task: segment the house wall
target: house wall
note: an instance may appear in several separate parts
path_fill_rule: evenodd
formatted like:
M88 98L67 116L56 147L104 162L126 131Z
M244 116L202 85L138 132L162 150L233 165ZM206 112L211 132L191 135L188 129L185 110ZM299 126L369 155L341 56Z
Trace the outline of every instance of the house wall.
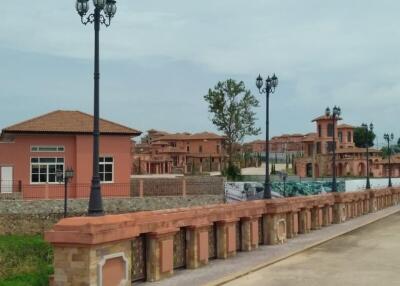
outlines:
M64 169L71 167L74 171L74 176L71 181L70 197L80 197L87 196L89 192L88 186L91 182L92 172L92 135L15 135L13 142L5 143L0 143L0 166L9 166L13 167L13 181L21 181L23 186L24 198L59 197L62 190L58 183L54 184L31 184L30 173L30 161L31 157L64 157ZM113 183L105 183L101 185L105 192L116 192L116 195L126 195L118 192L126 192L129 197L129 187L125 188L121 191L114 186L120 184L130 184L130 178L132 165L131 148L131 141L129 136L100 136L100 156L112 156L114 159L114 178ZM64 152L31 152L31 145L57 145L64 146ZM56 188L57 191L51 191ZM81 187L85 184L85 188Z
M191 154L206 155L218 155L222 153L222 149L221 142L220 140L192 140L187 142L190 147L190 151L188 152ZM219 145L220 149L219 153L217 153L217 145ZM201 145L202 147L202 152L199 152L199 149Z
M31 157L64 157L66 166L76 167L75 164L75 140L74 136L65 136L37 135L38 136L30 135L19 135L14 138L13 142L0 144L0 166L9 166L13 167L13 180L22 181L22 184L30 184L30 161ZM31 145L61 145L65 147L65 152L31 152Z
M342 132L342 140L341 144L339 141L339 148L346 148L353 147L355 146L354 141L354 130L351 128L339 128L337 133ZM352 134L351 135L350 142L348 139L348 133Z

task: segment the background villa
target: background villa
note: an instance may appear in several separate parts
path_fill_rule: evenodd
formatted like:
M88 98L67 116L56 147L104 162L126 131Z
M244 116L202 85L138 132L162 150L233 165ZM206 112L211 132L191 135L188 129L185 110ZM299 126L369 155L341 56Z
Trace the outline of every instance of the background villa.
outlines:
M182 133L170 134L166 132L152 129L148 133L144 138L141 143L135 146L134 157L134 174L159 174L182 173L180 174L210 172L217 171L221 171L222 165L226 156L223 149L224 137L210 132L205 132L192 134L188 133Z
M90 185L92 173L92 144L93 116L78 111L66 111L58 110L2 129L0 144L0 193L22 192L24 198L63 198L63 187L56 181L56 171L64 171L70 167L76 172L69 190L69 197L74 198L88 197L90 190ZM129 196L129 190L132 161L131 150L131 138L141 135L140 131L103 119L100 122L101 137L100 142L100 173L102 184L102 191L104 196Z

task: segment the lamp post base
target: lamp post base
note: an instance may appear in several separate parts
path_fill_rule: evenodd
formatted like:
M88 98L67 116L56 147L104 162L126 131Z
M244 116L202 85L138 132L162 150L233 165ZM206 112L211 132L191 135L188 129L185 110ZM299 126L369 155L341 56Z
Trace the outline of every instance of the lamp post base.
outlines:
M88 212L88 216L100 216L104 215L104 211L103 210L101 192L100 183L98 182L94 182L92 181L91 191L90 195Z
M270 199L272 198L271 187L270 183L265 183L264 186L264 199Z

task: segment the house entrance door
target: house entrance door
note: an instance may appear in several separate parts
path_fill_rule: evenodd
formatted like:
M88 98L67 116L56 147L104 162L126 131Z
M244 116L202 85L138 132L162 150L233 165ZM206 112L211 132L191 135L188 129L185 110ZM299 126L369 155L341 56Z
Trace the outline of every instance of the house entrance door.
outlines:
M12 193L13 187L13 167L7 167L3 166L0 171L1 175L0 182L1 180L0 189L0 193Z

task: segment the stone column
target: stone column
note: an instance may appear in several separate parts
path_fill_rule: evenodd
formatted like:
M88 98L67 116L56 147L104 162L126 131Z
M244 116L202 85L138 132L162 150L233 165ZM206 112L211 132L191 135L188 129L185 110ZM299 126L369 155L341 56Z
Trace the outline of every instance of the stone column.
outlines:
M398 194L393 188L392 191L392 203L393 205L397 205L398 203Z
M217 258L222 259L226 259L232 257L236 255L236 223L237 219L232 221L220 221L216 223L217 229Z
M358 201L354 201L352 204L352 217L354 218L358 216Z
M174 236L177 230L169 230L161 231L157 233L150 233L147 238L147 248L146 259L147 281L153 282L169 277L173 274L173 242Z
M349 219L353 218L353 203L346 203L346 218Z
M372 213L376 212L377 210L377 199L373 194L370 198L369 203L369 212Z
M204 225L200 226L191 226L187 228L187 244L186 263L187 263L186 267L190 269L194 269L208 264L209 252L209 244L208 235L209 225Z
M302 234L309 233L311 229L311 213L309 209L308 208L304 208L300 210L299 225L299 233Z
M362 216L363 214L363 209L364 205L363 201L364 201L363 199L359 201L358 204L358 216Z
M346 221L347 211L345 203L335 203L333 207L333 223L336 224L342 223Z
M363 215L364 215L368 213L369 213L369 198L367 198L363 200Z
M121 241L102 245L90 246L82 246L53 245L54 253L54 268L55 272L53 281L54 285L59 286L84 285L91 286L114 285L121 285L126 286L131 285L131 246L130 241Z
M331 223L330 213L331 211L331 206L329 205L325 205L322 209L322 226L329 226Z
M258 217L254 218L251 217L241 218L241 238L242 236L241 247L242 251L250 251L258 248L259 239L258 234L259 229L258 222Z
M316 206L311 209L311 229L313 230L317 230L321 228L322 222L322 209L318 206Z
M284 213L280 214L268 214L264 215L263 223L265 232L264 233L264 244L270 245L274 245L285 242L287 238L286 231L286 215L287 214Z
M298 235L299 227L299 215L297 211L293 211L295 212L288 212L286 216L287 232L287 237L288 239L296 237Z

